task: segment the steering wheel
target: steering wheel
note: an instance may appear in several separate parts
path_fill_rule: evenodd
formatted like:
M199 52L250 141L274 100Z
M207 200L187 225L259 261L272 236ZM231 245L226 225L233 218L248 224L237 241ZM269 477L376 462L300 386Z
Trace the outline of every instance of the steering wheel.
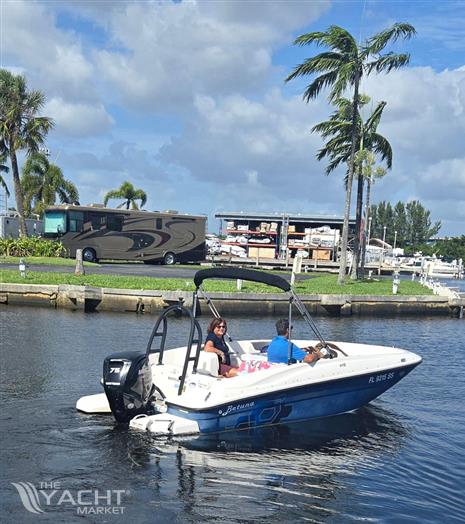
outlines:
M324 343L320 342L316 344L315 349L320 350L324 348L328 349L329 351L330 358L335 358L338 356L337 352L339 351L342 355L347 356L348 356L340 347L335 344L331 342L326 342Z

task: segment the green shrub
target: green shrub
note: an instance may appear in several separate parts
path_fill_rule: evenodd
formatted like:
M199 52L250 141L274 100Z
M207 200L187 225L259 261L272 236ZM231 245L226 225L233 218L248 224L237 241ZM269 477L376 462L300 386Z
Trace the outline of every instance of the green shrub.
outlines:
M59 257L64 256L66 251L61 242L54 241L36 237L22 237L17 239L0 239L0 256L8 256L25 257L29 256L48 257Z

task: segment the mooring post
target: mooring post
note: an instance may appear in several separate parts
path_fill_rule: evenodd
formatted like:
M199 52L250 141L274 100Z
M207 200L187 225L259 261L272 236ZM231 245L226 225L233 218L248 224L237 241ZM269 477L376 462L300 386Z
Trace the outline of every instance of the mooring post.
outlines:
M75 274L76 276L80 276L85 275L85 271L83 265L82 253L82 249L77 249L76 252L76 261Z

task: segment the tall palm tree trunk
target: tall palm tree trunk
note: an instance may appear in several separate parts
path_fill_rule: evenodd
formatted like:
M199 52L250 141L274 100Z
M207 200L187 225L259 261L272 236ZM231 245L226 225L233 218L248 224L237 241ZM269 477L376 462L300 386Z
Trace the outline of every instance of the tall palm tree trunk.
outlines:
M361 250L360 273L362 275L364 275L365 269L365 262L367 239L367 229L369 224L370 212L371 183L371 177L367 177L367 187L365 209L365 219Z
M353 111L352 118L352 140L347 183L346 196L343 227L341 243L341 253L338 280L338 284L343 284L345 279L347 262L347 250L349 226L350 210L352 188L355 160L355 154L357 139L357 129L356 122L358 111L359 85L360 77L359 70L356 73L354 85Z
M356 216L355 232L354 251L354 258L352 267L351 280L357 280L359 276L359 268L361 256L360 255L360 250L361 244L360 240L362 235L361 227L362 217L363 195L364 181L362 173L362 167L360 166L358 170L357 179L357 193Z
M15 197L16 203L16 207L19 217L20 232L20 236L24 237L27 236L27 228L24 213L23 193L22 192L17 161L16 152L12 147L10 150L10 157L12 169L12 173L14 188Z

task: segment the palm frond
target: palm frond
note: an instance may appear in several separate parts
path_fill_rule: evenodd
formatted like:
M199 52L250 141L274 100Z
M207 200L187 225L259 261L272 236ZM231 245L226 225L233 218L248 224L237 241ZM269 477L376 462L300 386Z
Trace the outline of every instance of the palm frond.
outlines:
M10 198L10 193L7 185L6 182L2 176L0 176L0 186L3 187L4 190L8 198L9 196Z
M340 164L344 162L344 160L343 159L338 157L330 161L327 166L325 170L326 175L330 175Z
M372 114L368 117L364 125L364 128L369 131L376 131L383 113L385 107L387 103L385 101L381 101L376 107Z
M390 144L387 139L378 133L374 133L372 137L372 150L381 157L382 160L385 161L388 169L392 169L392 159L393 155L392 148Z
M356 41L350 33L345 29L334 25L329 27L321 41L325 45L342 53L347 54L357 54L358 46Z
M323 53L307 59L301 64L295 67L290 75L284 80L287 82L298 77L307 76L327 71L330 72L335 70L343 64L343 57L339 56L335 53L331 53L331 58L327 57L328 53Z
M294 40L294 45L304 46L305 45L309 45L313 43L317 45L326 45L323 41L326 34L325 32L311 32L300 36Z
M107 192L104 197L104 205L106 206L109 200L111 199L115 199L124 198L121 193L120 190L110 190L112 191Z
M364 48L371 54L377 54L383 50L388 43L393 43L400 38L409 39L415 35L416 31L414 27L407 23L395 23L394 25L368 39Z
M141 202L140 207L143 207L146 203L147 199L147 195L146 194L143 190L139 189L135 191L134 198L136 200L140 200Z
M365 67L368 75L374 70L378 73L383 72L389 73L391 71L399 68L409 63L410 58L410 54L397 54L389 53L382 56L376 60L371 62L367 63Z
M37 153L31 153L28 157L23 167L22 172L25 175L30 175L34 174L44 176L50 167L48 159L45 154Z
M337 71L333 71L322 75L316 78L305 90L303 95L303 99L308 102L312 99L317 97L317 96L323 88L332 86L337 79Z
M333 102L341 97L343 93L349 86L354 84L357 73L357 69L359 69L362 67L355 61L351 61L344 64L338 69L337 73L337 78L333 84L333 87L330 94L329 101Z
M350 135L352 126L350 122L344 121L334 121L330 120L328 121L322 122L312 127L311 131L319 133L323 138L327 138L329 136L338 134L340 135L345 134Z

